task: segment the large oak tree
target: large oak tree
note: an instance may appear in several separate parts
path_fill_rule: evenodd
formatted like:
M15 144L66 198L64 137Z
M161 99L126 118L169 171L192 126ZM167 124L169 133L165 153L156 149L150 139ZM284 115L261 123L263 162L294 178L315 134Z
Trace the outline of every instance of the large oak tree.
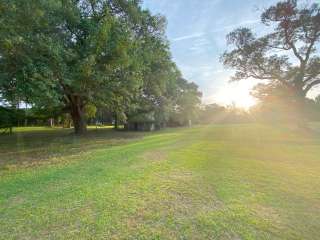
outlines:
M310 90L320 84L320 59L319 54L320 30L320 6L316 4L310 5L298 4L296 0L282 1L264 11L261 16L261 22L269 29L264 36L258 37L248 28L240 28L230 33L227 37L228 44L233 47L231 51L226 51L222 57L222 60L225 65L236 70L233 80L252 79L264 80L255 88L255 96L263 100L273 95L285 95L287 98L297 102L306 97Z
M89 104L105 106L114 104L119 99L128 101L132 95L140 89L145 79L143 75L144 71L142 50L146 36L165 42L164 31L165 22L162 17L152 15L147 11L141 8L140 1L134 0L34 0L27 1L10 0L5 0L0 3L0 94L6 101L13 103L22 101L33 105L46 107L59 106L70 113L74 122L75 132L80 134L86 131L85 106Z

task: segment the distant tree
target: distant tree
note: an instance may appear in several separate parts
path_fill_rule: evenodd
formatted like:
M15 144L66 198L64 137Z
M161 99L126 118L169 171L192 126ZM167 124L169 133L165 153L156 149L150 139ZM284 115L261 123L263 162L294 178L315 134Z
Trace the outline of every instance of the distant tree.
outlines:
M320 95L319 95L315 98L315 102L319 107L319 112L320 110Z
M209 124L215 123L222 124L246 123L249 123L253 121L251 114L247 111L243 109L235 107L237 106L233 104L232 104L228 106L224 106L217 104L210 104L202 107L201 111L201 115L200 123Z
M214 123L218 123L224 120L226 116L226 113L227 109L223 106L213 103L215 104L209 104L202 106L200 110L200 114L199 119L200 117L200 123L207 124Z
M290 104L295 104L302 101L311 89L320 84L320 61L318 45L320 41L320 6L316 4L308 5L298 5L296 0L290 0L286 1L282 1L264 11L261 16L261 21L265 26L270 28L269 33L261 37L256 37L248 28L240 28L230 33L227 37L228 44L234 46L233 50L225 52L222 57L224 65L235 69L236 72L232 80L253 79L263 80L264 81L255 88L254 95L264 101L268 101L276 96L282 98L286 98Z
M97 109L95 105L91 104L87 104L85 107L85 115L86 119L90 119L95 118L97 111Z
M199 90L197 85L194 83L190 83L186 80L182 78L179 78L178 83L178 93L176 105L176 110L178 114L181 122L185 123L185 124L191 121L193 122L197 120L199 112L199 106L200 108L202 94Z
M178 80L181 74L174 63L172 62L168 44L161 35L155 36L147 36L144 37L144 46L139 53L142 57L142 73L143 79L142 84L139 90L135 95L127 110L128 120L132 117L134 117L140 114L145 115L152 114L157 128L160 128L165 126L169 118L170 113L171 113L177 92Z
M135 53L137 57L135 63L141 71L140 72L139 86L136 92L131 92L128 94L124 94L125 89L119 89L114 95L112 99L112 103L114 115L115 128L120 123L124 123L131 118L131 117L140 113L148 113L146 112L160 113L166 115L166 110L161 107L165 105L165 101L171 98L168 90L176 80L175 70L175 65L172 60L167 39L166 39L164 34L166 26L166 20L158 15L156 18L145 17L144 24L153 26L158 31L156 32L150 28L145 29L147 32L152 31L151 33L141 35L140 41L136 41L136 49ZM160 123L161 121L159 117L155 119Z
M198 121L198 118L200 114L200 107L202 94L199 90L197 85L193 82L189 82L180 76L177 82L176 89L176 98L174 104L174 110L171 116L171 122L175 123L179 125L187 125L190 121L194 122Z

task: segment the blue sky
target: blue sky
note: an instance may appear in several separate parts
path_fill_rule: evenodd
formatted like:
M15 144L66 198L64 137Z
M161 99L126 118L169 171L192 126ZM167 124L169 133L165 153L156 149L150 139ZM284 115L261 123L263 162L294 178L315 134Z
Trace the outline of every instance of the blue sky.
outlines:
M260 15L263 10L278 1L270 0L144 0L143 6L147 8L154 14L159 13L165 16L168 22L167 35L170 42L173 58L182 72L184 77L197 83L204 95L203 101L207 103L216 102L224 104L230 104L235 101L239 106L243 105L247 105L253 100L249 94L249 89L253 86L254 82L245 81L238 83L227 83L232 73L230 70L225 69L219 61L219 57L227 49L225 37L228 33L237 27L244 26L252 28L257 33L263 33L264 29L259 23Z

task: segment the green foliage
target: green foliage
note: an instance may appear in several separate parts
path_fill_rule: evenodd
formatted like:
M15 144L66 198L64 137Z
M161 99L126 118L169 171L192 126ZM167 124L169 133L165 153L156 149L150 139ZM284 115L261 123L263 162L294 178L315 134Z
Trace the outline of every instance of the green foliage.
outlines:
M0 106L0 127L6 125L12 124L13 120L13 111L11 111L8 109Z
M144 55L143 84L141 89L135 96L133 103L130 107L128 113L128 121L134 121L138 117L152 114L157 128L160 128L164 126L174 118L180 117L182 119L178 124L185 125L189 119L195 119L200 102L201 94L198 89L197 85L193 83L189 83L181 77L181 74L174 63L172 62L167 43L158 38L151 38L147 37L144 42L144 46L142 54Z
M248 28L240 28L230 33L227 37L228 44L234 46L233 50L225 52L222 58L223 64L236 70L233 80L249 79L257 79L263 81L255 90L255 96L262 101L268 101L275 96L284 99L290 104L295 105L297 101L302 101L312 88L320 84L320 60L319 56L320 28L320 6L316 4L299 5L296 0L289 0L285 1L281 1L267 9L262 13L261 20L264 25L270 29L269 33L260 37L256 37Z
M90 103L100 108L110 109L121 121L125 121L129 113L141 107L157 112L159 123L165 122L168 118L166 108L169 108L175 93L169 89L174 89L179 73L171 59L168 45L165 35L166 20L161 16L151 15L149 11L142 9L140 1L112 0L93 0L73 1L39 0L29 1L12 0L0 2L0 95L14 106L22 101L40 109L47 109L60 108L62 112L69 112L74 122L76 133L82 133L86 130L85 111L86 105Z
M198 120L199 113L199 109L201 102L202 93L198 90L198 86L196 84L187 82L188 81L182 78L178 78L177 90L177 94L175 104L175 110L171 118L171 122L176 123L179 125L185 125L189 124L189 121L194 122Z
M28 120L34 118L34 115L24 109L19 109L4 107L0 106L0 125L4 125L15 126L27 119Z
M96 106L91 104L87 104L85 107L85 110L86 118L89 119L95 118L97 111L97 110Z

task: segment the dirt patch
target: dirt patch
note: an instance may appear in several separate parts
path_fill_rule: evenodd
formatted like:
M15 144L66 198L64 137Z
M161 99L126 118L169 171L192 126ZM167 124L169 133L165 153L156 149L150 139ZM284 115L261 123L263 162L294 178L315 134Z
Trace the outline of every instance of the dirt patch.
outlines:
M143 156L144 159L148 161L156 161L154 162L162 161L166 160L168 156L168 153L166 151L162 150L152 150L154 151L149 151L144 153Z
M280 220L280 215L275 209L271 207L265 206L259 204L255 204L252 208L254 212L257 216L265 221L266 221L273 224L273 225L279 227L277 228L281 228L282 222L281 218Z

